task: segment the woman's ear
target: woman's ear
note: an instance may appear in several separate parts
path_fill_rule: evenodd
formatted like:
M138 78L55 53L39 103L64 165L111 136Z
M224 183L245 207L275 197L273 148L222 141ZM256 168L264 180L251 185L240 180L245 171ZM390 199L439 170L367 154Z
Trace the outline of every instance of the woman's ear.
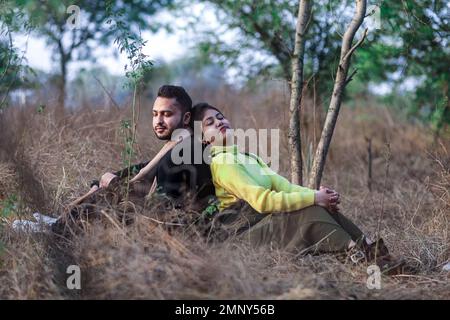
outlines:
M187 126L188 125L190 124L191 116L191 112L186 112L184 115L183 120L183 124Z

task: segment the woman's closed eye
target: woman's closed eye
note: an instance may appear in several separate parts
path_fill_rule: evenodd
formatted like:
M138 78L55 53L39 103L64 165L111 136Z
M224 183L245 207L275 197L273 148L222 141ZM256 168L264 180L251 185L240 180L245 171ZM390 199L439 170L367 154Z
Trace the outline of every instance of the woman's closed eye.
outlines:
M214 119L211 117L207 118L204 122L204 126L209 126L213 124L214 123Z
M215 121L214 122L214 117L208 117L208 118L204 120L204 126L208 126L213 125ZM215 118L220 121L224 119L224 116L220 113L219 113L215 115Z

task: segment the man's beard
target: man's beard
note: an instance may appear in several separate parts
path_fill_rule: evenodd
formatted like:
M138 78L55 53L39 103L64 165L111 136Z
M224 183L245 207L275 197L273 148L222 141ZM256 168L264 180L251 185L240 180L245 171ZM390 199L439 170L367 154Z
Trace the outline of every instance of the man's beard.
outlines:
M173 131L167 132L169 133L162 135L158 135L154 130L155 136L156 134L157 139L162 140L170 140L171 136Z
M174 128L163 135L158 135L154 128L153 129L155 136L156 134L157 139L167 141L167 140L171 140L172 135L175 130L180 129L184 127L182 121L180 121L178 125Z

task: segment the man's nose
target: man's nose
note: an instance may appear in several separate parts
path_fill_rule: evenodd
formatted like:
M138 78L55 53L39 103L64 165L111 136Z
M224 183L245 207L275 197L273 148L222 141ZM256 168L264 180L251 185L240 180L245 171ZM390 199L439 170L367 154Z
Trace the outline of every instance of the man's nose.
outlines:
M163 118L163 116L162 115L158 115L157 117L156 115L156 121L158 124L162 124L164 123Z

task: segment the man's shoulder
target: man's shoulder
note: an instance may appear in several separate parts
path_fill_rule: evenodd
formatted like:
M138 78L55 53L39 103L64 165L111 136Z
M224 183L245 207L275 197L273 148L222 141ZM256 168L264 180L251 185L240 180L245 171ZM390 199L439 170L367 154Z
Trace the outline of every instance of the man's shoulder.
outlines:
M175 166L180 165L208 166L211 160L207 152L208 159L205 159L205 149L201 142L202 141L197 141L192 137L185 139L178 144L169 152L161 159L161 162Z

